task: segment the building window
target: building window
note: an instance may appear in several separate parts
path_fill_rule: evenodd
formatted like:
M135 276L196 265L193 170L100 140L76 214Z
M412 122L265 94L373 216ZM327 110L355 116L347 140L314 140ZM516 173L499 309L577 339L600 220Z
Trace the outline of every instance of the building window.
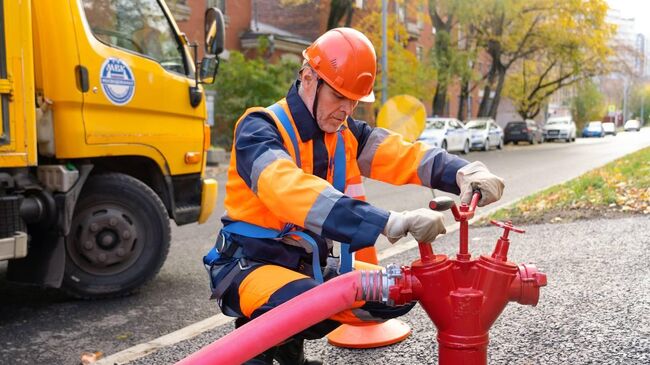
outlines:
M418 61L422 61L423 57L423 47L418 45L417 47L416 45L416 57Z
M226 0L207 0L207 6L208 8L215 7L222 11L222 12L225 16L226 12Z
M406 16L406 11L405 4L400 5L396 4L396 9L398 17L399 22L404 23Z

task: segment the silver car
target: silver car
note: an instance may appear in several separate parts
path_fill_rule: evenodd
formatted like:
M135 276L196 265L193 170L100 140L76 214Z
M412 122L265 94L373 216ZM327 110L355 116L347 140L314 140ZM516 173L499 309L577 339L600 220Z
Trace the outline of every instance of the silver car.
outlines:
M460 121L454 118L426 118L425 128L418 140L435 147L439 147L448 151L459 151L464 154L468 153L470 148L469 133Z
M555 117L549 118L543 128L544 134L544 138L546 141L557 140L565 140L567 143L575 141L576 137L576 125L572 118L568 116L564 117Z
M504 133L502 128L492 119L488 118L476 119L468 121L465 127L471 132L470 139L472 149L481 149L487 152L491 147L495 147L498 149L502 149L504 142Z

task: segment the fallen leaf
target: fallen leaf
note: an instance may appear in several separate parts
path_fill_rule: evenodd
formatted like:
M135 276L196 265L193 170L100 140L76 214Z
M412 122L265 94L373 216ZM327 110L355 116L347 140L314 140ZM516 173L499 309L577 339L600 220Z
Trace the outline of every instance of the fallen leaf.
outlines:
M88 365L94 363L103 357L103 353L98 351L93 353L91 352L83 352L80 357L81 365Z

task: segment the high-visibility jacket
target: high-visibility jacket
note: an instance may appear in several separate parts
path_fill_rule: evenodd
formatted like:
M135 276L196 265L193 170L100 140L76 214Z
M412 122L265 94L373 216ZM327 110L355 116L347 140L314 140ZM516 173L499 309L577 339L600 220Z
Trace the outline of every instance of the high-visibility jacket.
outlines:
M261 107L248 109L238 121L236 125L226 188L224 226L238 220L278 231L294 226L305 231L317 241L322 265L331 246L331 240L350 243L351 252L373 245L386 224L390 212L371 205L357 198L363 196L361 175L397 185L417 184L458 194L459 190L455 180L457 170L469 163L438 148L433 148L421 143L407 143L401 136L384 129L371 127L364 122L348 118L338 133L323 133L298 94L299 80L288 91L287 97L279 102L288 116L294 129L299 151L301 168L296 165L296 155L289 135L273 112ZM292 240L261 239L235 235L233 239L241 246L246 257L295 269L310 258L311 246ZM332 186L334 153L338 137L341 132L345 143L346 167L346 186L343 194Z

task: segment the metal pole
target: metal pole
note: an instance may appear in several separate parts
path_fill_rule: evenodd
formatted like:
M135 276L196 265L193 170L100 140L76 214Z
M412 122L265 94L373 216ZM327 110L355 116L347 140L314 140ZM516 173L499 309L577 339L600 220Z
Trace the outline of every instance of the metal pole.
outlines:
M387 99L387 80L388 73L387 52L387 11L388 13L387 4L387 0L382 0L382 57L381 61L382 73L382 95L381 100L383 105Z
M628 80L626 75L624 78L624 84L623 103L623 118L622 123L626 122L628 117L627 114L627 109L628 85Z

